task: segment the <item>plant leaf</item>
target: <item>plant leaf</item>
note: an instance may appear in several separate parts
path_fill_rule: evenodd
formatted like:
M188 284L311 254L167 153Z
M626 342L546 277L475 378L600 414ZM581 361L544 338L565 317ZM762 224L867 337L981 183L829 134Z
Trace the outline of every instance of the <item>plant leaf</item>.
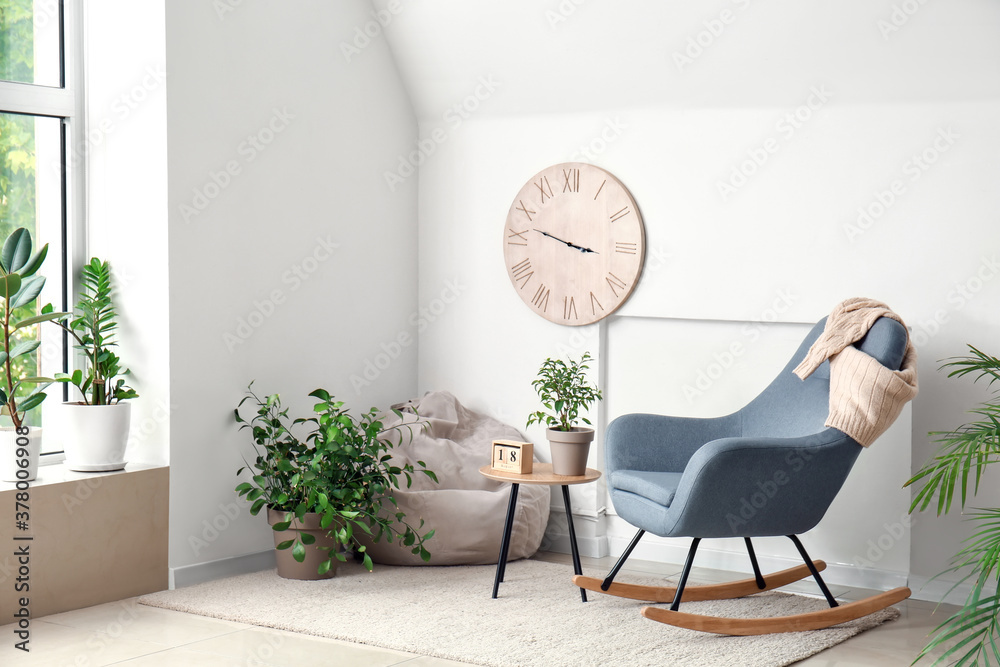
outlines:
M18 228L7 237L0 252L0 265L7 274L15 273L27 263L31 254L32 244L30 233L24 228Z

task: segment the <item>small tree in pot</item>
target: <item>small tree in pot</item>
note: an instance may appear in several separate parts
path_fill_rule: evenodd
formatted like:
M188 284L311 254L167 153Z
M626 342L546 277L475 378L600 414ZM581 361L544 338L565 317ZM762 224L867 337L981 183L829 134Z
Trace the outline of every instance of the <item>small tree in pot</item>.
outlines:
M63 404L61 425L67 468L79 471L106 471L122 469L126 463L124 459L130 424L130 404L122 401L139 397L137 393L125 384L125 376L130 374L113 350L117 345L115 338L118 326L112 295L112 274L110 264L95 257L81 271L82 290L76 305L76 317L68 322L55 322L76 340L76 348L82 352L86 360L86 371L78 369L71 374L57 373L55 380L76 386L83 400Z
M545 359L538 372L538 376L532 383L545 409L530 414L527 423L528 427L534 423L548 425L547 436L549 441L554 475L585 475L589 448L594 436L594 429L577 426L578 420L590 426L590 421L579 414L603 397L598 387L587 383L586 372L590 367L586 364L593 359L586 351L578 362L571 359L566 362L561 360Z
M437 482L436 475L419 460L417 470L411 464L396 466L390 461L388 434L393 431L411 427L408 423L385 431L374 407L356 419L327 391L319 388L308 395L319 400L313 407L314 417L290 420L277 394L261 397L252 392L252 383L234 413L241 430L250 429L257 458L238 470L237 476L250 471L251 479L236 486L237 493L252 503L250 511L253 516L266 507L275 538L279 575L288 578L324 578L333 576L338 562L346 561L345 548L353 550L368 570L374 569L371 559L355 535L360 530L377 542L384 537L390 543L396 539L427 562L431 556L423 543L434 535L433 530L421 534L423 519L414 527L398 509L392 491L399 488L401 477L409 488L413 474L422 473ZM247 422L238 411L247 400L257 405L256 415ZM292 433L296 426L308 426L310 432L303 440Z

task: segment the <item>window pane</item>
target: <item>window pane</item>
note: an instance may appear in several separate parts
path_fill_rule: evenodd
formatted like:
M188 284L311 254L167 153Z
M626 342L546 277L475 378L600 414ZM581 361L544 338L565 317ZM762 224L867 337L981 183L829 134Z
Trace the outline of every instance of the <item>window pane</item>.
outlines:
M0 80L56 87L61 87L61 47L60 28L61 0L1 0L0 5Z
M35 315L43 304L51 303L58 309L62 304L62 205L61 123L59 119L4 113L0 113L0 244L15 228L24 227L32 234L33 252L48 242L49 252L38 274L46 277L45 287L36 301L15 311L14 320L20 320ZM33 353L17 358L13 363L14 377L47 376L62 370L62 334L54 324L47 323L15 331L13 344L39 339L42 343ZM61 385L50 387L48 401L28 414L28 424L42 426L43 414L50 401L54 403L62 399ZM43 438L43 452L59 443L47 443ZM0 371L0 378L6 386L6 373ZM3 425L9 425L9 417L3 417Z

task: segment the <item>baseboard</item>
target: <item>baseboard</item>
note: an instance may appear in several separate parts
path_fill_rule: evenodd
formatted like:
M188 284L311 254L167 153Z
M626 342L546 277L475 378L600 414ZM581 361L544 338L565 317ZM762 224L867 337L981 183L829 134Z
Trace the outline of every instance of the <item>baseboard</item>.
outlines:
M912 591L912 598L934 602L943 602L963 606L973 587L971 581L963 582L956 586L954 582L915 575L911 575L909 587Z
M869 568L861 569L847 564L827 563L827 568L823 573L823 578L828 584L877 590L886 590L907 585L907 573ZM695 566L753 575L746 552L723 551L712 549L703 542L697 553ZM689 545L650 541L639 543L632 555L633 559L678 564L678 571L686 558ZM764 574L781 570L801 564L801 560L758 554L758 561ZM624 551L631 538L609 536L609 546L613 554L618 555Z
M274 548L266 551L176 568L169 568L169 589L174 589L227 577L270 569L275 567L275 557Z
M598 537L584 537L577 534L577 543L580 557L602 558L609 555L608 537L604 536ZM572 553L570 539L568 534L550 534L546 533L545 539L542 550L568 554Z

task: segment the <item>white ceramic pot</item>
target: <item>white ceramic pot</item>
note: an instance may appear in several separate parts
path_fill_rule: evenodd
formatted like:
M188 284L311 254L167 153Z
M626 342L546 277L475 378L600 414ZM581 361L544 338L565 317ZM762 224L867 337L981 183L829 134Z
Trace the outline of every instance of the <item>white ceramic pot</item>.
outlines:
M7 482L26 481L32 481L37 478L37 474L42 437L42 429L38 427L23 427L21 435L16 434L14 427L0 428L0 479ZM26 428L28 434L22 434Z
M66 466L71 470L84 472L121 470L126 466L125 455L130 425L130 403L120 402L110 406L94 406L76 403L64 403L60 406L59 419L66 459Z

